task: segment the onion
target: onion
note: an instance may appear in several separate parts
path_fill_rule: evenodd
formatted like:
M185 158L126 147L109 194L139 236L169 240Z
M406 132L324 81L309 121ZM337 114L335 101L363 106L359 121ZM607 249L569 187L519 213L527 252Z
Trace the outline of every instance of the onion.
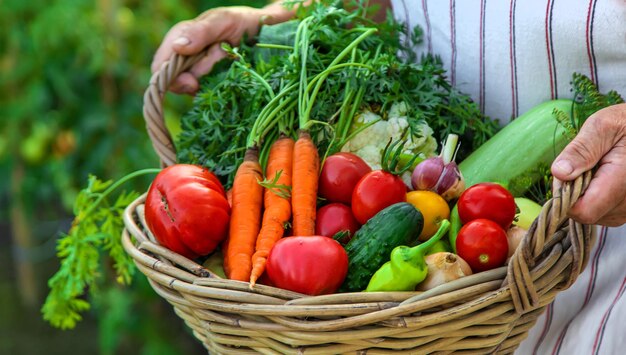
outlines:
M509 247L508 258L512 256L526 234L527 230L518 226L513 225L512 227L507 230L507 238Z
M416 290L421 291L425 291L446 283L472 274L471 269L467 262L457 255L449 252L439 252L425 257L425 261L428 267L428 275L424 281L417 285Z

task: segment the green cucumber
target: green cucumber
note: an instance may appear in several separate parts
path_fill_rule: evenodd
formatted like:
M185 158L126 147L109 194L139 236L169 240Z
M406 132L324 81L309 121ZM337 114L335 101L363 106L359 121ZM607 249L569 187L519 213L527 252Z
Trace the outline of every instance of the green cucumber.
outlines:
M423 227L424 220L421 212L409 203L401 202L392 205L382 210L364 224L345 247L349 260L348 273L339 292L346 292L361 291L365 289L372 276L383 264L389 260L391 251L399 245L410 245L416 241Z
M541 168L550 167L553 161L569 141L564 133L565 129L559 124L552 112L557 109L571 116L573 101L564 100L552 100L538 105L512 121L459 164L459 168L468 187L481 182L497 182L505 185L514 196L522 196L525 191L543 176Z

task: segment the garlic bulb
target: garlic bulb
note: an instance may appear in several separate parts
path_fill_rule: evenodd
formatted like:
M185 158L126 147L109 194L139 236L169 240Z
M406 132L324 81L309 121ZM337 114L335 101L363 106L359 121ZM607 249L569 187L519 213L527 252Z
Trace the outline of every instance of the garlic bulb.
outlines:
M458 139L458 135L450 134L440 155L436 157L429 158L419 163L415 168L411 178L411 183L414 190L429 190L435 192L440 195L447 201L449 201L459 197L461 193L465 190L465 185L463 177L457 165L454 161L454 155L456 150Z
M428 267L428 275L424 281L417 285L416 290L421 291L425 291L446 283L472 274L471 269L467 262L455 254L447 252L440 252L426 256L425 260Z

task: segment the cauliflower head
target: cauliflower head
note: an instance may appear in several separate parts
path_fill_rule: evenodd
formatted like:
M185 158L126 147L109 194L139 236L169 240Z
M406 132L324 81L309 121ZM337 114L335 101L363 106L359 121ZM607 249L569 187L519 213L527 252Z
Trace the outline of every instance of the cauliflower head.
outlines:
M358 133L353 137L341 148L341 152L351 152L362 158L373 170L380 169L383 151L390 139L399 140L409 125L409 120L415 120L407 116L408 110L406 103L400 102L393 104L390 108L386 119L368 110L363 111L356 116L352 124L351 131L356 131L369 124L372 124ZM417 123L418 132L410 132L405 142L402 153L408 156L418 155L424 159L436 155L437 143L434 137L432 128L424 121ZM406 184L410 186L411 171L407 171L402 177Z

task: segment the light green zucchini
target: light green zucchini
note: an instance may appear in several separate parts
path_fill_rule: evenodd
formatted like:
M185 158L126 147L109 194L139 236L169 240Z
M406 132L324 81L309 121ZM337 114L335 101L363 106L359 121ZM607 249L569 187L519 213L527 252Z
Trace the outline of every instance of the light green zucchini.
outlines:
M468 187L481 182L495 182L500 183L507 187L514 196L521 196L534 183L543 176L541 168L549 167L556 157L569 141L565 134L565 130L557 121L553 115L553 110L558 109L571 116L572 100L550 100L537 106L512 121L459 164L460 169Z

